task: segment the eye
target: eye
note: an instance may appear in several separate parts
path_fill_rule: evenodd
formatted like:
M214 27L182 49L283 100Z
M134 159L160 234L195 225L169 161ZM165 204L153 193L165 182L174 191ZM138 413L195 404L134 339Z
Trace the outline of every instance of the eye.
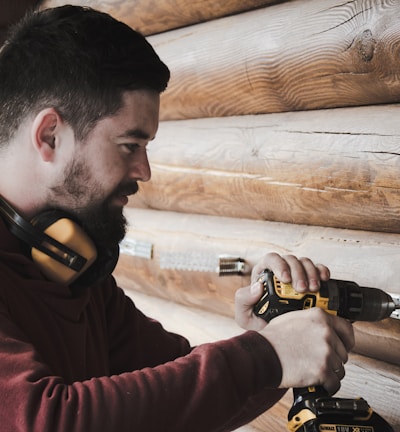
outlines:
M140 145L139 144L127 143L126 144L122 144L122 146L127 153L135 153L140 147Z

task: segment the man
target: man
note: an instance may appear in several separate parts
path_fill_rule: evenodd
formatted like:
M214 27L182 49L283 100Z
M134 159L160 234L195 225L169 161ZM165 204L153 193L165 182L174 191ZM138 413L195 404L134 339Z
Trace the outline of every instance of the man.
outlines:
M138 190L137 182L151 179L145 147L158 131L159 94L167 87L170 72L142 36L106 15L87 8L65 6L30 15L14 28L0 53L0 276L0 422L2 431L82 431L176 431L228 431L248 422L279 401L287 388L321 384L332 394L340 387L348 352L354 344L352 328L348 322L317 309L290 313L277 318L267 325L252 313L252 307L262 293L259 282L237 292L237 320L247 331L234 338L193 348L184 337L164 331L160 324L144 316L116 285L111 273L118 256L118 244L125 234L124 206L129 196ZM330 278L328 269L309 260L271 254L265 256L253 270L254 276L268 266L284 281L291 281L299 291L318 289L320 279Z

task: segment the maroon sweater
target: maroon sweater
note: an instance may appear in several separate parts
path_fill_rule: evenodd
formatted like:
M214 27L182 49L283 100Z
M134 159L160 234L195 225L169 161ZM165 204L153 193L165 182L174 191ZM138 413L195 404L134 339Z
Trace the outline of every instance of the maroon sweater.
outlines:
M197 432L228 431L246 423L267 409L280 399L284 392L276 389L281 379L280 363L272 347L257 332L248 332L227 340L191 348L185 338L164 330L160 324L144 316L116 285L111 276L106 283L83 291L73 297L69 288L46 280L39 272L33 262L22 254L18 240L8 232L0 219L0 425L2 432L130 432L134 431Z

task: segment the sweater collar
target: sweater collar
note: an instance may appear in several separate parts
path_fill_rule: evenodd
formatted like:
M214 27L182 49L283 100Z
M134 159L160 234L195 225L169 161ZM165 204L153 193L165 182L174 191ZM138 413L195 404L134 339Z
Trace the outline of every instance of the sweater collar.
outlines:
M45 278L39 269L25 251L25 247L20 240L9 231L2 218L0 216L0 265L12 273L16 283L16 289L22 287L36 293L47 302L51 302L52 306L58 313L63 315L67 318L73 320L79 319L80 314L89 300L90 294L90 288L82 288L78 290L72 290L69 286L53 282ZM17 280L21 281L18 284Z

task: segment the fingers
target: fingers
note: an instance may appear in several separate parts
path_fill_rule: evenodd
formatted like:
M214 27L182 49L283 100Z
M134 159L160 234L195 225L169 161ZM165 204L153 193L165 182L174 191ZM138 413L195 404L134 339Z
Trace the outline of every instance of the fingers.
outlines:
M275 350L280 360L282 368L282 378L281 387L303 387L321 385L331 394L335 393L340 387L340 382L345 374L344 365L348 358L348 350L354 345L354 337L352 325L344 319L330 315L317 308L307 310L297 311L282 315L271 321L260 333L267 338Z
M340 340L339 346L338 344L336 349L343 346L345 351L341 353L342 362L345 363L347 360L347 353L352 350L355 344L355 339L354 334L353 327L349 321L345 319L328 315L331 320L331 325L335 332L338 336Z
M273 271L277 277L279 279L283 282L287 283L291 281L290 268L288 264L283 257L278 254L274 253L268 253L262 257L262 259L253 267L252 276L255 280L259 274L267 268Z
M322 367L320 374L320 383L327 390L329 394L334 394L340 389L340 381L345 377L345 371L344 364L346 364L348 360L348 353L354 346L355 341L353 328L350 322L344 319L324 313L328 331L326 340L328 351L327 350L326 368Z
M282 365L282 378L281 387L303 387L321 385L331 394L335 393L340 387L340 382L345 374L344 365L348 359L348 352L354 345L354 335L352 325L346 320L330 315L318 308L313 308L309 310L296 311L279 316L271 321L268 326L253 314L253 306L263 294L261 284L257 282L259 274L267 268L273 272L278 279L285 283L291 283L297 292L315 292L319 290L321 280L328 280L330 276L329 268L321 264L315 264L311 259L303 257L299 258L292 255L281 256L275 253L268 253L254 267L252 273L253 284L238 291L236 295L236 321L244 328L257 330L270 341L277 353Z
M327 360L326 365L326 369L321 371L321 375L319 379L319 383L327 390L329 394L333 394L337 392L340 388L340 381L344 378L345 374L345 370L344 365L347 361L348 357L347 353L342 347L337 351L338 346L336 346Z
M282 256L276 253L268 253L253 267L252 280L254 281L259 274L267 268L273 271L278 279L285 283L291 283L296 291L301 292L309 291L314 292L318 291L320 287L320 280L328 280L330 277L330 273L328 268L321 264L314 264L312 260L304 257L298 258L292 255L288 255Z
M345 371L344 364L340 364L339 366L333 369L333 371L339 380L341 380L343 379L345 375Z
M320 286L320 278L329 279L329 270L324 265L315 265L309 258L301 258L299 259L292 255L287 255L283 257L276 253L268 253L253 267L252 274L252 286L239 289L236 293L235 302L235 318L237 323L243 328L249 330L259 330L267 324L253 314L253 306L260 298L262 294L262 287L258 280L258 275L267 268L273 271L279 280L285 283L292 283L297 291L302 292L310 291L314 292L318 290Z

